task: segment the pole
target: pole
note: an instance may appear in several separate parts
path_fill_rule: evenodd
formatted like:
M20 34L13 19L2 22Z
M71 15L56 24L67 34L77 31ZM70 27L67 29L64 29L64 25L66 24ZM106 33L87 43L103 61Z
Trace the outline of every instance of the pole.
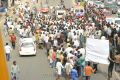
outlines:
M8 71L7 64L5 56L4 47L2 37L1 30L0 33L0 80L10 80Z

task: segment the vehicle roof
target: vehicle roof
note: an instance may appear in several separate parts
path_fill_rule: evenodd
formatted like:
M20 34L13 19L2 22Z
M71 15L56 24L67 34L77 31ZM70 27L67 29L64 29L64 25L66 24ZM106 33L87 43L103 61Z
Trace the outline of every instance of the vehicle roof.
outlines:
M116 20L112 17L108 17L107 16L106 21L110 23L114 23L115 21Z
M33 39L34 38L23 38L22 43L25 43L34 42Z
M44 4L43 6L42 4L42 8L48 8L48 4Z
M115 18L115 20L120 20L120 18Z

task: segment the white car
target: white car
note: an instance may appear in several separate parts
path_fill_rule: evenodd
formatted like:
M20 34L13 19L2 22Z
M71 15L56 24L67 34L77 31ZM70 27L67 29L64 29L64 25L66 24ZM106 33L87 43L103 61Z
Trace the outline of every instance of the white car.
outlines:
M58 10L57 9L56 14L58 18L62 18L66 15L66 11L64 10Z
M114 25L115 21L114 18L110 17L107 17L106 20L106 22L111 24L112 22Z
M115 18L115 23L119 28L120 26L120 18Z
M20 42L19 45L20 43L20 48L19 52L20 56L25 55L36 55L36 45L33 39L34 38L22 38L21 40L20 38Z
M99 1L95 1L94 4L94 6L95 4L97 8L104 8L105 7L103 2Z
M120 6L120 0L116 0L117 5Z

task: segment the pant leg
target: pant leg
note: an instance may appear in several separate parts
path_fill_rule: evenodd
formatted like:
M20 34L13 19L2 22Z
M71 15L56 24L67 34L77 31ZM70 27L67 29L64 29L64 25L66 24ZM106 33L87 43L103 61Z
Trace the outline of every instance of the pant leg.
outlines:
M110 63L108 67L108 77L111 78L112 77L112 73L114 65L114 64L111 60Z
M15 48L15 42L12 42L12 46L14 50Z
M81 72L80 73L83 78L84 75L84 66L81 66Z
M10 59L10 53L6 53L6 58L8 62Z
M53 69L56 65L56 61L53 61L52 63L52 67Z
M84 80L90 80L90 77L89 76L85 76L86 79Z
M8 55L8 62L10 59L10 52Z
M6 58L8 62L9 61L8 54L6 54Z

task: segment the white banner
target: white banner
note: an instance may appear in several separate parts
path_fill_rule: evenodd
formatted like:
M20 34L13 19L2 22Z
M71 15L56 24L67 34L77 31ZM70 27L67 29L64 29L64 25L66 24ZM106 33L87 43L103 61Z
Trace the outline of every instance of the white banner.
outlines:
M95 39L87 38L86 47L86 59L85 57L86 61L92 61L98 63L105 64L109 64L109 59L108 61L109 53L109 41L107 40L103 40Z

